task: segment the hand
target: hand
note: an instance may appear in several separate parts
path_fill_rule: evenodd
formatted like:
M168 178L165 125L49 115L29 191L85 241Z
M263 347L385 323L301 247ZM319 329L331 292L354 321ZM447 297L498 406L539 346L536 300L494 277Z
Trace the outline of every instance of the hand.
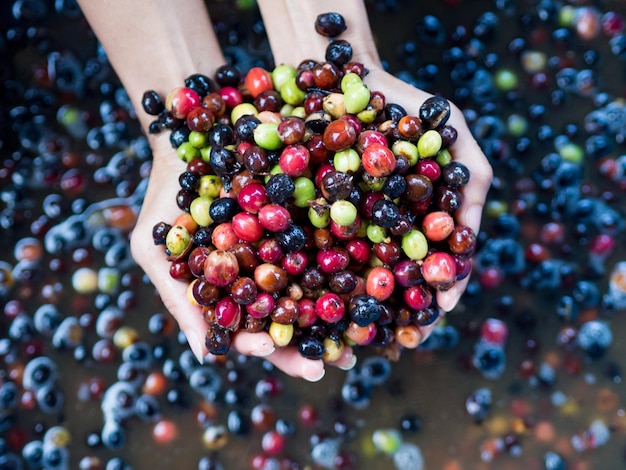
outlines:
M206 354L205 337L208 326L201 314L201 309L190 304L187 298L187 283L172 278L169 273L170 263L164 254L163 246L154 245L152 237L152 228L160 221L171 223L181 212L175 201L179 188L177 176L185 170L186 164L177 157L169 142L167 132L151 138L154 160L147 191L137 223L131 237L131 248L133 257L148 276L160 294L163 304L176 320L187 338L190 347L200 362ZM304 358L295 347L275 348L273 341L266 332L252 333L240 331L233 335L232 347L241 354L265 358L287 374L313 381L320 380L324 374L324 361ZM350 347L346 347L342 357L334 365L346 369L354 366L355 358Z
M480 227L483 206L493 177L493 171L486 157L475 140L469 129L462 113L457 107L451 104L452 112L448 124L454 127L458 133L458 138L450 149L454 160L466 165L470 171L470 182L462 188L463 202L455 217L458 223L469 226L477 233ZM372 67L363 82L373 91L380 91L385 94L387 103L393 102L402 105L410 115L417 116L421 104L431 95L404 82L385 71L380 67ZM469 276L457 283L449 290L437 293L437 303L444 312L448 312L454 308L467 286ZM424 340L431 334L437 322L420 329Z

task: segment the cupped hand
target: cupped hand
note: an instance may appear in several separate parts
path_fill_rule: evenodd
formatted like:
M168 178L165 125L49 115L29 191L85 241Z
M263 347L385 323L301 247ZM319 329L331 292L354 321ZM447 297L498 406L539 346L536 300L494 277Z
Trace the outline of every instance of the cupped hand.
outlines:
M135 227L131 236L131 249L133 257L150 279L156 288L164 305L176 320L180 328L185 334L191 349L200 362L208 353L205 343L205 337L208 326L202 315L200 308L191 304L187 297L187 283L173 278L169 274L170 263L167 259L162 245L153 244L152 231L154 225L160 222L172 223L181 212L176 203L176 195L180 188L177 177L186 169L185 163L177 157L169 142L168 135L165 133L150 137L154 158L146 195ZM275 348L273 341L266 332L252 333L238 330L233 336L232 348L244 355L263 357L289 375L313 381L321 380L325 371L323 361L304 358L295 347ZM346 347L342 356L334 365L346 369L354 365L355 360L350 347Z
M461 111L451 102L451 114L447 123L455 128L458 133L458 137L454 144L449 148L454 160L464 164L470 171L470 181L462 189L463 203L454 216L457 222L470 227L477 233L479 231L485 200L493 178L493 170L486 157L473 136ZM421 104L431 95L395 77L378 66L370 69L363 82L373 91L380 91L385 95L387 103L396 103L400 105L411 115L417 116ZM437 303L444 312L448 312L456 306L467 286L470 277L460 280L450 290L437 292ZM420 329L424 340L431 334L437 322Z

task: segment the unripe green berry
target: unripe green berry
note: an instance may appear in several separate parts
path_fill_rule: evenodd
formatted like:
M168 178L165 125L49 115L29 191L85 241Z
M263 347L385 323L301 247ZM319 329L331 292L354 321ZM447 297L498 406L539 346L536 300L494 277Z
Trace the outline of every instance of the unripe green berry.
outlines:
M209 214L209 210L210 206L213 201L213 198L206 196L200 196L194 199L193 199L190 205L190 214L195 222L202 227L206 227L212 224L213 221Z
M315 186L312 180L308 178L304 177L299 177L294 180L295 189L293 194L294 198L294 204L298 207L308 207L310 201L314 200L316 195Z
M177 149L177 154L180 159L187 163L188 163L195 158L198 158L200 154L198 148L194 147L191 142L187 141L181 144Z
M361 160L359 155L357 151L352 148L349 148L335 153L333 160L333 163L335 170L345 173L354 173L358 171L361 164Z
M366 229L367 237L372 243L380 243L384 241L387 237L387 233L385 228L374 224L369 224Z
M283 145L278 132L278 123L268 122L266 123L260 123L254 130L254 142L260 147L267 150L277 150Z
M441 148L442 144L442 138L440 134L436 130L430 129L425 132L420 137L417 143L417 147L419 156L425 158L436 156Z
M347 113L352 114L356 114L365 109L370 100L370 91L364 84L352 84L346 88L344 95L345 108Z
M251 103L245 103L245 102L237 105L232 109L231 114L231 122L234 123L242 116L247 115L257 115L258 111L256 107Z
M287 80L282 86L280 92L281 97L284 102L291 105L295 106L299 105L303 103L306 95L296 84L295 77Z
M272 81L276 90L280 92L284 84L291 79L294 79L296 75L296 69L292 65L286 64L279 64L271 73Z
M345 200L340 200L333 202L330 208L330 218L336 223L341 226L348 226L355 222L356 218L358 214L357 208L350 202Z
M220 178L216 175L204 175L200 178L197 190L199 195L203 197L217 198L219 195L222 187L222 183Z
M352 85L363 85L363 82L361 78L358 74L352 72L344 75L341 80L340 86L343 93L345 93L348 87Z
M417 146L409 141L403 140L396 140L392 145L391 149L395 156L402 156L406 157L409 162L410 166L417 164L419 158Z
M181 225L174 225L168 232L166 236L166 247L172 256L177 256L183 253L188 246L191 241L191 236L187 228Z
M408 258L415 260L421 260L428 254L428 243L426 238L421 231L414 229L403 235L401 245L402 249Z
M207 145L208 138L207 134L197 131L191 131L189 135L188 140L194 147L200 149Z

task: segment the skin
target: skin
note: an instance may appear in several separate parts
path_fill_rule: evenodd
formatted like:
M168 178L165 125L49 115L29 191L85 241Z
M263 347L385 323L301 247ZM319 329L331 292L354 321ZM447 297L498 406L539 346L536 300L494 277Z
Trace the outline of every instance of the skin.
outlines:
M167 0L79 0L82 11L105 49L111 63L133 102L140 122L149 139L153 153L153 165L145 199L131 238L131 249L134 258L155 285L165 306L177 321L188 340L191 349L200 361L208 353L203 340L207 327L199 309L190 305L187 299L187 284L169 277L169 263L163 253L163 248L152 244L152 226L161 221L172 221L181 213L174 200L179 188L176 176L186 169L184 162L177 158L166 133L153 135L146 132L152 117L142 112L141 97L146 90L155 90L162 97L181 85L187 76L197 72L213 77L217 67L226 63L214 32L203 0L186 0L182 2ZM341 37L351 42L355 51L354 60L363 62L371 70L365 82L372 90L384 90L389 101L416 104L405 108L411 113L416 113L419 105L428 95L400 81L383 70L375 46L364 5L360 0L337 2L328 0L309 2L290 0L258 0L276 63L298 64L304 58L324 59L324 53L328 40L315 33L313 25L318 14L329 11L339 11L348 20L348 30ZM470 133L459 110L455 108L450 123L458 129L459 137L452 150L454 157L468 166L472 172L471 182L464 188L465 202L459 212L459 220L478 231L484 201L492 176L492 170ZM323 362L303 358L296 349L291 347L276 349L267 333L238 332L234 335L232 347L242 354L264 357L287 374L311 381L321 380L325 371ZM438 302L446 312L453 308L466 286L466 280L447 292L438 294ZM357 360L348 346L343 355L334 365L344 369L352 368ZM423 339L429 335L434 325L422 329Z

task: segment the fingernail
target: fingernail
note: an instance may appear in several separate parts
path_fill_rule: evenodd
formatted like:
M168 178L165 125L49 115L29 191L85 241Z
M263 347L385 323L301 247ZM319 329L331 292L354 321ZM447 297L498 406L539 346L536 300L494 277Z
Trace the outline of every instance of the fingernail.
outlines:
M315 382L319 381L324 377L325 373L325 369L323 367L321 370L317 372L307 373L303 376L305 379L311 382Z
M200 365L204 364L203 363L204 357L204 352L203 343L200 338L200 337L197 333L193 331L185 332L186 337L190 348Z
M270 355L275 351L275 347L273 343L263 343L256 348L252 351L251 350L251 355L259 357L265 357Z
M354 355L352 355L350 359L350 362L344 365L339 365L338 367L342 370L346 371L351 369L356 365L357 361L357 357Z

